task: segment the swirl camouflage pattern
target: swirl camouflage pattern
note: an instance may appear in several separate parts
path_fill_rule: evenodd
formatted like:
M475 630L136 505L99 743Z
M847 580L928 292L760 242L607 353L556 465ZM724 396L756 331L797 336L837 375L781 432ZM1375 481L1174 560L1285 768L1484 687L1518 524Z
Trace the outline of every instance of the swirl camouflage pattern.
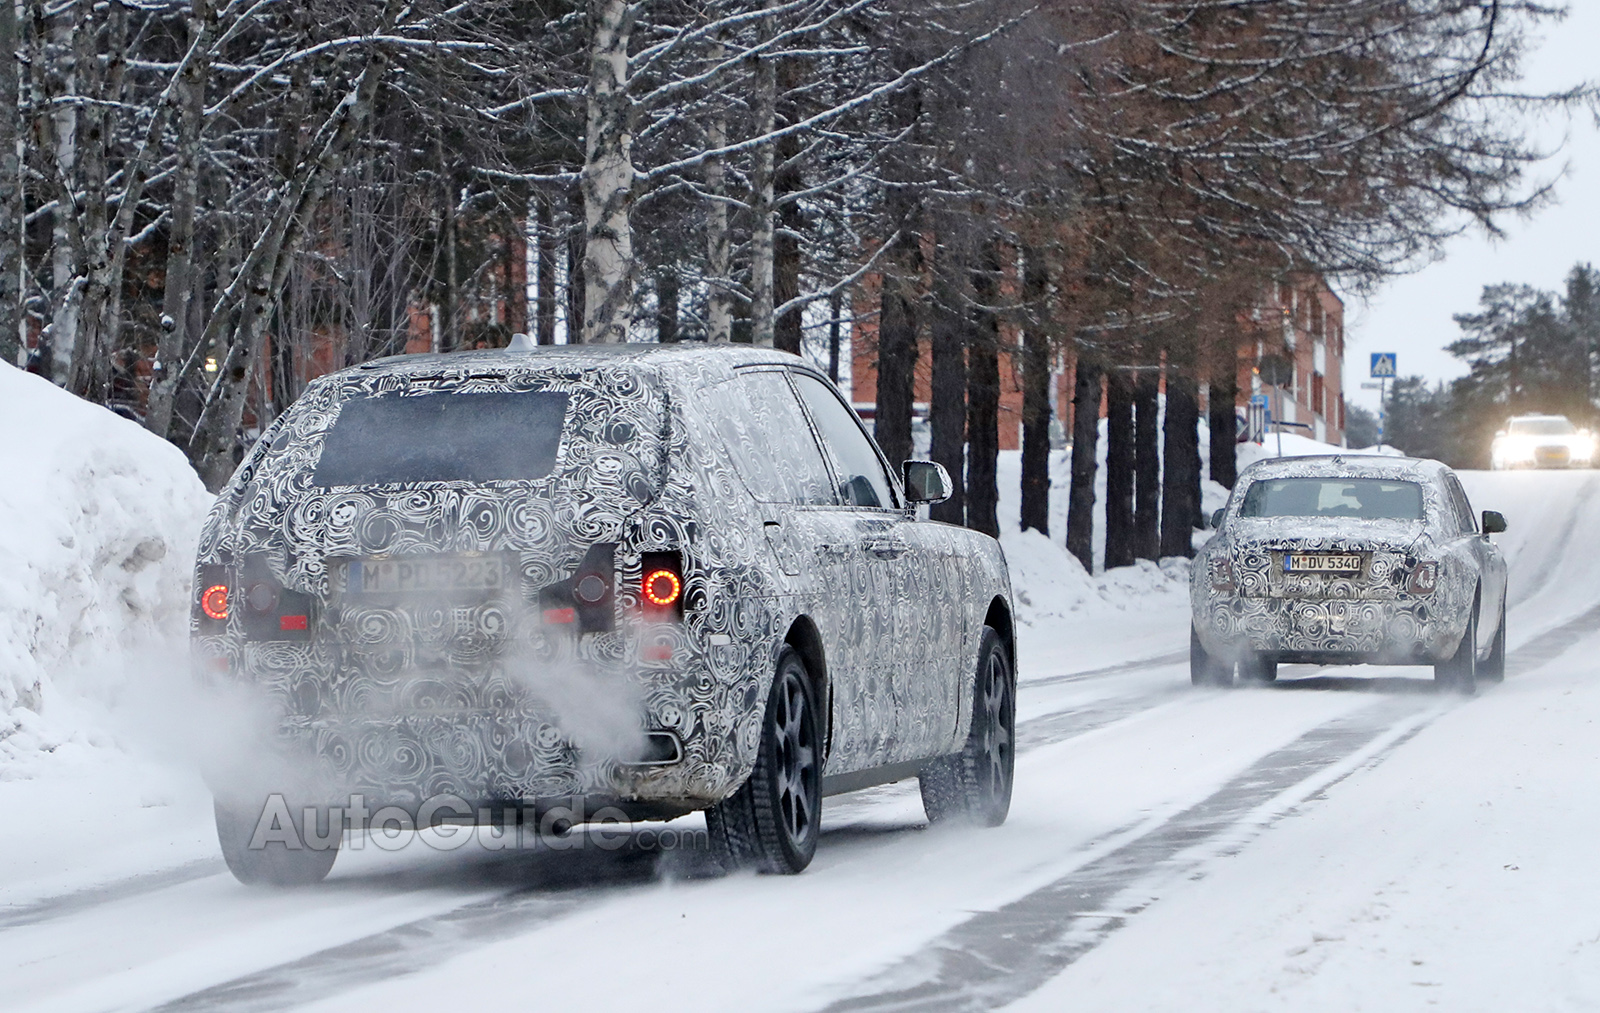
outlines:
M1199 551L1190 581L1198 681L1231 681L1232 667L1295 662L1326 664L1444 664L1455 658L1469 631L1475 635L1471 657L1492 659L1497 643L1502 653L1506 566L1487 534L1480 532L1464 491L1452 470L1435 461L1360 455L1276 459L1259 462L1240 475L1214 537Z
M995 540L961 528L916 520L894 476L852 415L855 437L827 429L847 403L797 357L754 349L627 345L394 357L319 378L253 447L209 515L199 554L193 636L203 671L261 691L278 714L277 750L314 770L319 800L360 792L375 804L415 809L427 798L449 794L480 804L550 805L575 799L604 799L639 817L670 817L724 800L752 774L775 663L786 644L800 651L821 682L830 784L961 750L971 719L974 670L986 625L1010 641L1012 598L1004 559ZM227 609L205 606L206 589L226 589Z

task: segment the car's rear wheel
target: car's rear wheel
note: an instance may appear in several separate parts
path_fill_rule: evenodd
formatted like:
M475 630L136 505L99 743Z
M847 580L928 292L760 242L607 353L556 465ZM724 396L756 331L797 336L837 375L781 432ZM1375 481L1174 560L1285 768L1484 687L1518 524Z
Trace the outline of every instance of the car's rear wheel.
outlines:
M1476 694L1478 678L1478 664L1476 654L1476 643L1478 624L1478 605L1475 601L1465 632L1453 656L1446 660L1435 664L1435 682L1442 689L1446 689L1462 695Z
M1488 656L1477 664L1477 678L1481 681L1489 683L1500 683L1504 681L1506 665L1506 608L1502 600L1496 633Z
M1190 664L1192 684L1196 686L1212 686L1227 687L1233 684L1234 674L1232 665L1210 654L1201 643L1197 630L1192 625L1190 643Z
M1278 662L1265 658L1254 652L1247 652L1239 661L1238 671L1240 682L1259 684L1268 684L1276 681Z
M327 877L336 859L341 835L326 825L316 834L307 835L304 822L305 808L266 799L253 805L219 798L213 803L219 843L227 866L238 881L247 885L286 886L312 885Z
M1015 687L1011 664L999 633L989 626L983 628L974 686L972 724L962 752L932 761L920 770L919 785L926 815L931 823L966 822L987 827L1001 826L1008 814L1013 790L1015 750Z
M814 855L820 830L822 746L822 721L803 659L789 646L780 655L764 715L762 735L752 775L739 790L706 812L708 833L720 861L729 870L752 868L765 873L794 874L806 869Z

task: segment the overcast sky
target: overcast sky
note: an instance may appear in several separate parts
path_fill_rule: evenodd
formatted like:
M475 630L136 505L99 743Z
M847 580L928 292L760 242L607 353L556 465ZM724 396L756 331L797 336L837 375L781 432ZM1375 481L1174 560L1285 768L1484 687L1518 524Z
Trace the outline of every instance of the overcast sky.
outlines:
M1358 388L1368 377L1370 352L1395 351L1400 375L1420 374L1434 380L1465 374L1465 367L1442 349L1459 334L1451 315L1475 310L1484 285L1509 281L1558 291L1569 269L1579 261L1600 263L1600 131L1587 111L1556 119L1537 126L1537 135L1546 149L1566 142L1540 172L1543 179L1567 170L1556 186L1558 203L1525 221L1507 220L1508 238L1494 242L1477 230L1453 240L1442 260L1417 273L1389 282L1366 304L1357 296L1346 296L1348 348L1345 377L1348 401L1376 408L1377 392ZM1600 46L1600 0L1570 0L1571 11L1565 22L1550 27L1525 69L1528 90L1553 90L1571 87L1597 74L1595 52Z

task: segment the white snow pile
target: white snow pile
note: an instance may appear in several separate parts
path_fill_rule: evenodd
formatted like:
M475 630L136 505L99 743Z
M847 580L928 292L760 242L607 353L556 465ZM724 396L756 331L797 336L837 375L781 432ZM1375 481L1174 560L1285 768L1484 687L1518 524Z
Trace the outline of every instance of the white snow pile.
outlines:
M179 450L135 424L9 365L0 363L0 572L0 780L28 776L35 760L66 743L99 743L75 711L112 704L137 664L166 668L183 655L190 575L198 531L211 499Z

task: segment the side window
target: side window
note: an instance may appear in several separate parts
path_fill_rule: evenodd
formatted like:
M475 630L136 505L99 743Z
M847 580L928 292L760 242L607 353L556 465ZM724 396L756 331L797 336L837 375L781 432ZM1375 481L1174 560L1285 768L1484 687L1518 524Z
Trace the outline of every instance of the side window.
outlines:
M740 477L754 498L761 502L827 506L836 502L826 464L792 390L780 371L741 372L735 380L701 391L701 409L713 421Z
M889 508L896 505L891 482L874 445L866 434L853 410L819 379L804 373L795 373L794 379L799 392L820 432L840 480L840 495L845 502L856 506Z
M1477 524L1467 497L1457 478L1453 475L1445 475L1445 484L1449 501L1460 531L1464 533L1476 533Z

